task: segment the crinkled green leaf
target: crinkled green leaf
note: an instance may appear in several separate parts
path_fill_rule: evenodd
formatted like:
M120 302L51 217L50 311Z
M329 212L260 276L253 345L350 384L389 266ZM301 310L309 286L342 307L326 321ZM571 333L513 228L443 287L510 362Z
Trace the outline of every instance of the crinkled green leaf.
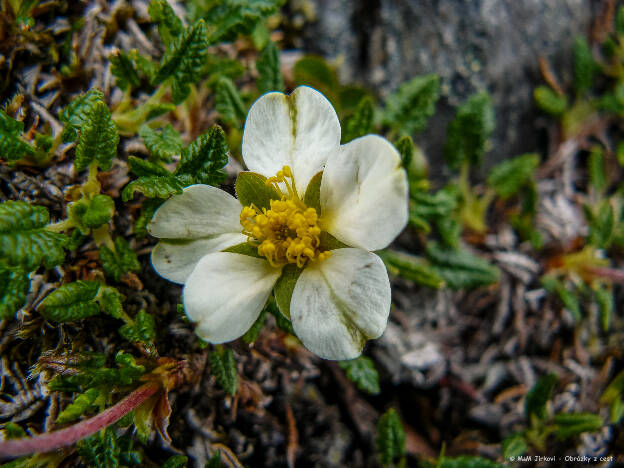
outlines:
M400 419L396 411L392 407L380 417L377 427L376 447L381 465L389 465L405 456L405 433Z
M590 88L592 84L595 67L595 63L593 59L590 47L585 38L580 36L575 39L573 46L574 72L574 84L577 91L581 92Z
M338 364L345 372L348 378L357 385L359 389L376 396L380 392L379 381L379 376L373 362L370 358L364 356L360 356L350 360L339 361Z
M444 148L445 157L450 167L457 170L463 163L468 163L474 166L479 166L487 149L489 138L495 127L494 111L490 96L485 92L480 92L469 97L467 101L457 110L454 120L449 125L447 131L447 138Z
M438 468L507 468L507 465L501 464L479 456L472 456L462 455L464 456L452 457L447 457L445 456L438 460L436 464L428 465L427 468L430 466Z
M74 99L69 105L62 109L59 115L59 120L65 124L62 136L63 142L67 143L78 139L78 131L87 120L93 109L96 104L104 101L104 96L102 92L96 88L92 88L87 92Z
M557 413L554 418L554 422L556 427L555 432L556 437L560 439L565 439L579 435L585 432L596 432L601 430L604 424L602 417L598 414L584 413Z
M161 60L160 65L153 80L156 85L161 83L170 78L179 91L174 91L174 104L179 104L186 98L185 94L188 94L188 84L197 82L201 77L201 70L208 53L208 40L206 22L200 20L188 28L171 43Z
M527 419L531 420L532 415L534 415L540 420L545 420L547 416L547 412L546 407L547 403L551 398L558 380L556 374L546 374L538 379L535 385L530 389L525 398L524 410Z
M110 111L104 102L98 100L92 107L88 113L86 119L81 128L81 133L79 142L76 148L75 167L79 172L87 168L93 160L97 161L98 167L105 171L111 168L113 158L117 155L117 146L119 142L119 136L115 124L112 119Z
M524 454L529 449L525 440L522 434L513 434L513 435L503 440L502 447L502 455L504 459L509 459L512 457L517 457Z
M135 88L139 87L141 83L138 71L131 57L122 51L117 51L110 56L109 59L111 63L111 72L116 78L116 84L121 90L125 91L129 88Z
M156 65L150 58L140 54L137 49L132 49L128 52L128 56L134 63L134 65L139 73L151 80L155 74L156 70Z
M434 193L412 191L411 193L410 212L409 222L414 228L429 231L429 223L439 219L448 218L457 209L458 202L456 194L447 190L440 190Z
M294 264L288 264L283 269L281 274L274 287L274 294L275 300L280 311L286 318L290 319L290 304L295 285L303 269Z
M0 320L8 320L14 317L16 312L25 304L27 294L30 287L30 283L29 274L20 268L6 269L0 267Z
M167 169L160 164L156 162L147 161L138 157L130 156L128 159L129 168L131 172L135 175L139 177L148 176L167 176L172 174Z
M166 460L164 464L163 463L162 468L184 468L187 466L188 462L188 457L180 455L174 455Z
M166 161L170 161L172 156L180 153L185 146L179 133L169 123L159 131L153 129L147 125L144 125L139 128L139 135L143 140L147 149L150 152L151 158Z
M595 207L583 206L589 226L589 230L588 243L601 249L609 248L615 234L615 218L613 206L606 200Z
M591 149L588 161L589 184L596 190L600 192L604 191L607 186L607 177L605 172L603 151L601 147L596 146Z
M395 129L400 132L408 135L412 135L425 129L428 121L435 111L435 105L439 97L439 80L438 76L434 74L420 76L402 84L397 91L388 97L382 120L383 124Z
M95 315L99 313L99 304L95 301L100 287L100 283L96 281L84 281L80 280L75 282L64 284L47 296L37 309L44 318L57 322L71 322L83 319Z
M270 209L270 200L278 200L281 198L276 189L272 186L267 186L266 181L266 177L254 172L240 172L235 183L235 190L238 199L243 206L248 206L253 203L260 209Z
M90 229L99 227L109 222L114 214L115 208L114 202L112 198L103 194L99 194L89 200L83 199L70 205L69 212L70 218L76 222L81 231L86 235Z
M211 373L214 375L217 382L228 394L235 395L238 383L238 378L235 360L231 348L222 349L217 348L209 354L209 358Z
M123 275L129 272L140 272L140 264L136 254L127 241L122 236L117 236L114 242L115 249L114 251L105 245L100 246L99 255L105 275L119 282Z
M191 142L188 147L182 150L180 161L174 173L185 186L197 183L200 184L219 185L224 179L225 175L222 168L228 163L228 150L225 133L219 126L215 125Z
M214 88L220 76L224 76L230 78L231 80L235 80L241 77L246 73L246 69L239 60L232 59L225 57L220 57L216 55L209 54L202 70L202 75L208 77L207 83Z
M153 341L156 335L154 317L143 310L140 310L135 319L134 323L123 325L119 331L120 335L129 341L133 342L150 343Z
M124 312L122 302L124 297L117 289L109 286L102 286L101 289L98 301L100 305L101 312L102 312L115 318L121 318Z
M152 0L148 8L148 12L152 21L158 23L158 31L164 45L167 46L183 32L184 28L182 22L175 13L170 5L164 0Z
M256 83L259 93L265 93L271 91L283 91L284 85L280 62L279 50L274 42L270 41L259 55L256 64L256 68L258 72L258 76Z
M307 85L319 91L330 101L337 110L340 110L340 106L341 100L339 94L340 84L335 70L320 56L306 55L296 62L293 69L293 77L296 85Z
M609 384L603 393L600 399L600 403L610 403L624 395L624 371L622 371L616 375L616 376Z
M45 207L33 205L23 201L8 201L0 203L0 265L11 267L20 267L29 272L35 270L42 264L47 268L51 268L62 263L65 258L64 248L68 242L68 238L61 234L44 230L49 221L49 214Z
M9 161L15 161L27 156L31 156L35 154L35 149L22 137L24 126L23 122L15 120L7 114L4 110L0 109L0 159L5 159Z
M492 168L487 179L487 183L501 198L505 199L519 192L521 188L532 180L535 171L539 164L539 155L531 153L519 156L505 161Z
M444 287L446 283L442 277L429 265L427 261L422 258L399 252L387 249L377 253L384 262L387 268L390 273L416 282L425 286L438 289Z
M17 424L9 420L4 426L5 439L17 439L27 437L27 435L23 428Z
M66 407L58 416L56 422L58 424L63 424L78 419L89 410L93 408L94 402L103 394L100 390L95 388L91 388L76 396L73 402Z
M374 103L370 97L365 97L360 102L352 115L346 119L342 126L342 144L347 143L356 138L372 133L374 121Z
M164 201L164 199L156 198L151 199L147 199L142 203L141 212L135 221L133 231L137 238L144 238L147 234L147 226L149 222L152 218L154 214L157 209Z
M445 280L448 286L452 289L471 288L479 286L486 285L496 282L499 277L499 270L484 259L473 254L465 250L456 250L448 248L443 248L435 242L428 242L426 250L427 256L432 264L432 270Z
M171 175L165 176L143 176L131 182L123 189L122 198L124 202L131 200L135 192L141 193L148 198L160 198L164 199L168 198L172 195L183 193L184 184L177 178Z
M568 102L566 95L560 95L549 87L545 86L539 86L534 89L533 97L538 107L543 111L556 117L562 114L567 110Z
M131 438L127 436L117 436L115 430L111 427L108 428L78 442L76 446L78 452L85 466L92 468L113 468L131 466L139 466L142 462L142 457L141 453L133 449L133 442Z
M593 288L595 297L599 310L601 326L604 331L608 331L610 327L615 303L613 291L601 285L599 285Z
M412 137L407 135L398 140L395 145L401 157L402 163L405 168L409 167L412 161L414 154L415 150L415 146Z
M237 89L232 81L224 76L220 76L217 81L216 86L215 107L221 118L224 122L238 127L244 121L246 113L246 108Z

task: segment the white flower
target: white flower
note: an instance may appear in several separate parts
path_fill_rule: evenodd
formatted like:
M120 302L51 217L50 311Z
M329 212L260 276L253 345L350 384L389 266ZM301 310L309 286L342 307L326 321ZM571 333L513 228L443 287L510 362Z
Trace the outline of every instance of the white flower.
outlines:
M367 339L378 338L386 328L391 298L388 275L381 258L370 252L386 247L406 225L408 216L407 178L397 151L386 139L369 134L340 146L341 131L337 115L328 100L315 89L300 86L289 96L275 92L261 96L250 109L245 125L242 144L243 159L251 172L242 172L237 181L238 197L249 203L244 206L233 196L212 186L194 184L164 203L155 214L149 226L150 233L161 240L152 252L152 265L161 276L184 285L184 307L189 318L198 324L196 331L200 337L214 343L231 341L243 335L257 319L274 288L276 300L283 314L291 319L295 333L309 350L326 359L344 360L358 357Z

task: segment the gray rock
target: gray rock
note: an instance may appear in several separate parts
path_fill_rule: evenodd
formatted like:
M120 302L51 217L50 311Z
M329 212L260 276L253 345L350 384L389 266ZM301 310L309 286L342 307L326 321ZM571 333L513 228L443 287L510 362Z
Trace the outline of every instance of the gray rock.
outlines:
M441 153L447 125L454 113L454 108L473 92L485 89L492 95L497 117L497 127L493 140L493 149L486 158L485 166L522 152L540 150L540 145L535 121L539 114L533 105L532 88L541 82L538 70L538 56L545 56L564 83L571 80L571 47L575 36L587 34L596 3L583 0L344 0L312 0L317 12L317 21L307 27L305 49L341 63L340 76L345 81L358 81L375 89L383 99L403 82L415 76L435 72L441 77L443 96L427 131L418 138L432 163L434 175L439 172Z

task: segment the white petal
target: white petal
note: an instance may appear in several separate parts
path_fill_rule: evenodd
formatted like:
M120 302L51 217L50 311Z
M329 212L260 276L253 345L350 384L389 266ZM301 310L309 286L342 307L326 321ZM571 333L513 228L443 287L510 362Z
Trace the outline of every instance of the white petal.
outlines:
M199 322L196 331L200 337L213 343L224 343L238 338L244 334L256 320L268 298L274 285L281 273L281 269L271 267L267 260L233 253L220 252L207 255L201 259L185 283L183 295L184 307L187 315L193 322Z
M319 92L309 87L303 86L296 88L290 96L276 92L268 93L260 97L250 109L245 124L242 142L242 156L249 170L259 173L268 177L274 176L285 165L291 166L298 192L302 197L309 181L316 173L322 170L330 154L338 151L341 135L339 120L330 102Z
M330 258L304 270L297 281L294 289L290 307L292 323L295 333L309 350L326 359L339 360L351 359L360 355L366 340L379 337L385 330L390 309L391 293L387 270L379 257L365 250L348 248L333 250Z
M248 238L240 233L227 233L216 236L206 238L187 240L161 240L152 251L151 258L152 265L155 271L161 276L170 281L182 284L185 282L201 258L208 254L220 251L232 246L245 242Z
M320 195L323 229L344 243L372 251L386 247L406 226L408 219L408 184L406 172L402 167L400 157L397 151L386 139L373 135L367 135L340 147L340 151L328 159L322 179Z
M225 233L241 232L240 218L241 206L236 198L224 191L210 185L193 185L184 189L184 193L170 198L157 210L148 226L148 232L152 235L159 238L180 239L193 239L218 235Z

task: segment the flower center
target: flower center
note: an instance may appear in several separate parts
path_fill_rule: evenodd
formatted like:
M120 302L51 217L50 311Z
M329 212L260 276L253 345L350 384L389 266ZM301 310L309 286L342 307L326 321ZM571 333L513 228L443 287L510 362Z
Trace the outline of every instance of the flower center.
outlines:
M320 240L321 230L318 225L318 214L314 208L306 206L297 193L292 172L289 166L285 166L275 176L267 179L265 184L274 188L282 197L278 200L270 200L270 209L264 208L260 209L253 204L242 209L240 216L240 222L243 227L243 234L248 235L248 241L258 247L258 254L265 257L272 266L282 266L289 263L295 264L301 268L309 261L321 261L326 259L331 255L330 251L320 251ZM283 183L284 189L279 185Z

